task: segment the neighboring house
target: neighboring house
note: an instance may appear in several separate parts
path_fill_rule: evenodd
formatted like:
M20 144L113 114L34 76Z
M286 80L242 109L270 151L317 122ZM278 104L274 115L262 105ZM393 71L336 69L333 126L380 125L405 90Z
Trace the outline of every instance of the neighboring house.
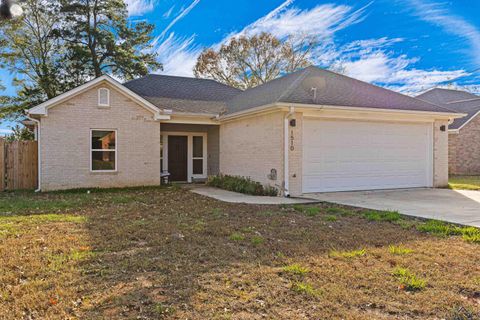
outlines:
M37 123L40 158L40 189L47 190L88 187L109 187L159 185L161 172L169 171L172 181L192 182L219 173L249 177L264 184L275 186L288 195L316 192L446 186L448 182L448 122L462 116L445 108L341 75L314 67L310 67L243 92L211 80L153 75L121 84L105 75L29 110L29 117Z
M480 117L478 117L480 110L480 96L463 91L436 88L419 95L417 98L437 104L459 113L465 113L466 117L456 119L449 125L449 173L457 175L480 175Z

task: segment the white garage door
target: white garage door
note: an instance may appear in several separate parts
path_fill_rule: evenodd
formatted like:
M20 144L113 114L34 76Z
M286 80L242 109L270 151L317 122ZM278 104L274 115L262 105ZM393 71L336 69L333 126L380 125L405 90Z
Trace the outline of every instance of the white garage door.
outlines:
M424 123L412 124L376 122L343 121L310 119L306 118L304 122L303 147L303 192L325 192L422 187L432 187L433 162L432 157L433 151L432 124Z

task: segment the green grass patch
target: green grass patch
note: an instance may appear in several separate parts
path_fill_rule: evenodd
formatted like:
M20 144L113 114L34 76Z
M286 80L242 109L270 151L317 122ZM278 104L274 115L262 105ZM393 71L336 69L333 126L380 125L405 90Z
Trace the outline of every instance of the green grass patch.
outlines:
M290 265L283 267L283 271L286 273L301 276L303 276L310 272L310 270L309 269L298 264L293 264L291 265Z
M451 176L449 180L449 186L451 189L460 190L480 190L480 176Z
M231 239L229 240L236 241L241 241L245 240L245 236L243 234L236 232L235 232L231 234L229 238Z
M320 213L320 208L316 207L308 207L307 209L306 207L305 213L306 215L311 217L316 216Z
M413 250L402 247L404 246L399 246L391 245L389 247L389 252L394 255L404 255L409 254L413 252Z
M48 256L49 266L49 270L57 272L67 267L67 263L72 262L77 262L85 260L89 258L95 257L97 253L92 251L86 250L75 250L67 254L66 253L56 254Z
M315 288L310 284L303 282L293 282L292 285L291 289L295 292L306 295L314 297L317 297L321 295L321 291Z
M251 243L254 245L260 245L264 243L265 239L263 237L259 236L253 236L251 239Z
M0 228L3 223L39 223L58 222L62 222L83 223L88 219L84 216L65 214L37 214L39 215L17 216L0 216Z
M28 226L41 224L48 223L65 222L70 223L83 223L87 221L87 218L84 216L64 214L37 214L39 215L17 216L0 216L0 237L3 237L23 232L25 230L27 230Z
M445 222L437 220L429 220L425 222L417 225L417 230L431 234L444 237L454 235L460 235L461 233L461 228Z
M304 205L296 204L292 206L293 209L298 212L304 212L306 208L306 206Z
M401 288L407 291L416 291L423 290L427 284L426 280L421 279L406 268L396 267L392 273L393 276L400 282Z
M330 257L339 258L345 258L349 259L359 257L365 256L366 254L366 250L364 249L360 249L362 250L343 251L339 251L335 250L330 251L329 255Z
M442 237L455 236L462 236L462 240L473 243L480 243L480 229L473 227L464 227L458 226L448 223L442 221L434 220L429 220L421 224L417 225L417 230L438 236Z
M338 220L338 217L334 215L326 215L323 217L325 221L332 222L334 222Z
M343 208L337 207L330 207L326 209L326 212L329 214L334 215L349 216L353 215L353 212L349 210Z
M363 212L363 216L368 220L371 221L378 221L395 222L399 221L403 218L401 216L398 212L392 211L376 211L371 210Z

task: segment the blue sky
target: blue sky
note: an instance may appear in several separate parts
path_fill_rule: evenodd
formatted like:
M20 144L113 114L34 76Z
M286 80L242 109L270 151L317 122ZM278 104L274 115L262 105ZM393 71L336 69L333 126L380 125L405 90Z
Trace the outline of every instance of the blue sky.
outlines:
M270 32L281 38L299 34L316 35L320 41L312 57L315 64L322 67L341 67L347 75L408 94L415 94L433 87L446 85L463 88L479 93L480 72L471 72L480 67L480 2L468 0L443 1L399 0L354 1L272 0L242 0L230 1L208 0L126 0L132 21L145 19L156 25L154 46L164 66L164 74L190 76L197 57L203 48L219 46L233 36L243 34L250 35L265 31ZM0 76L8 94L14 94L14 88L9 85L13 76L0 68ZM11 124L2 123L0 133Z

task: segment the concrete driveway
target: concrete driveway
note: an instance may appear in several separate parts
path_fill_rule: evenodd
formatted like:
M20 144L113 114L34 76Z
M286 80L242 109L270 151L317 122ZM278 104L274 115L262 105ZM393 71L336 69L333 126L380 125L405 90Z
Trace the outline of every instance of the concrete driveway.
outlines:
M480 191L464 191L444 189L409 189L407 190L367 191L357 192L315 193L305 195L306 197L322 201L377 210L392 210L407 215L425 218L436 219L471 226L480 227Z

